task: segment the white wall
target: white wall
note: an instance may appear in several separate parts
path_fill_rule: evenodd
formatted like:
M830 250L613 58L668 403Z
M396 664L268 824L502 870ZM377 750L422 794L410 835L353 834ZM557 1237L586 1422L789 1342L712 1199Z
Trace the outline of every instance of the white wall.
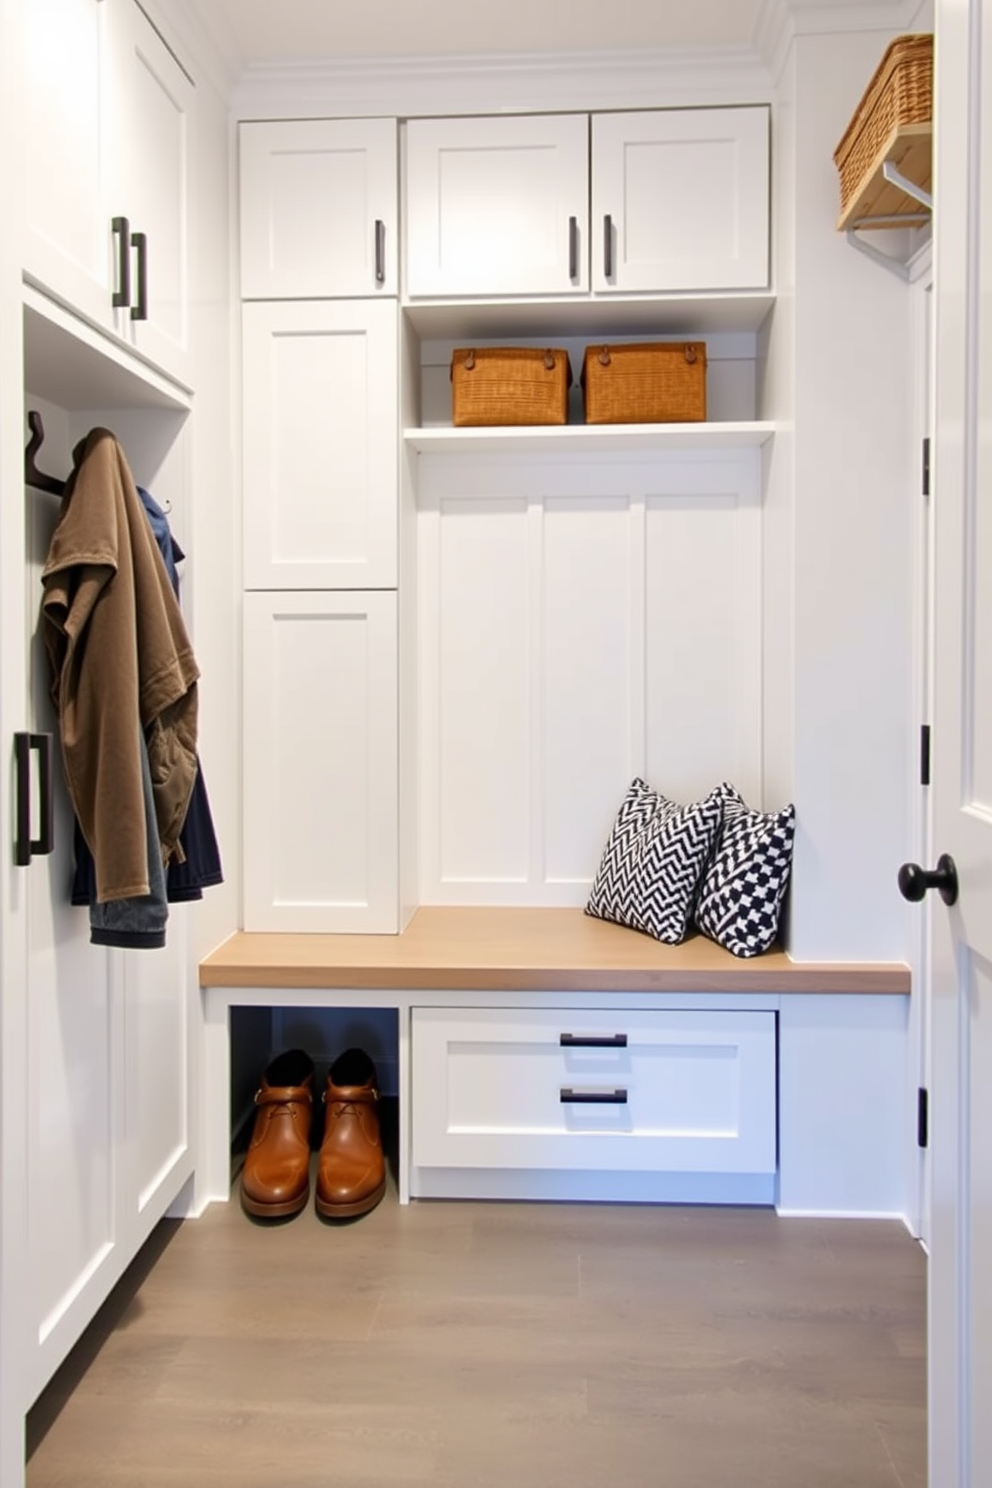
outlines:
M834 229L838 208L836 175L831 156L890 37L870 32L850 35L800 37L795 44L795 366L794 617L794 787L798 819L789 949L799 959L904 960L908 955L906 920L894 877L909 848L909 807L913 751L912 688L912 539L917 461L913 438L912 321L910 296L903 281L853 250Z

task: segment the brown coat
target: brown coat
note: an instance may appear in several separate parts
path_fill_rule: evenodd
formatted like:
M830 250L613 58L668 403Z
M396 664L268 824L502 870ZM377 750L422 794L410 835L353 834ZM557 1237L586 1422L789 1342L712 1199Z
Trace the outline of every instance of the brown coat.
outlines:
M98 903L149 893L145 820L140 762L141 728L146 734L163 863L183 856L178 841L196 774L197 666L179 607L121 447L108 430L96 428L74 450L74 464L43 573L43 631L52 673L52 693L59 719L66 780L79 825L95 860Z

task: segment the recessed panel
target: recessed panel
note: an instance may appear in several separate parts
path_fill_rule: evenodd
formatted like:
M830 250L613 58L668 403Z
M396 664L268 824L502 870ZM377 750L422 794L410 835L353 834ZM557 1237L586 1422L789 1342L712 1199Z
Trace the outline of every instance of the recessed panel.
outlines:
M631 767L632 672L635 650L632 640L632 539L629 501L619 498L548 500L544 510L542 587L542 753L544 880L587 888L597 868L608 826Z
M532 636L530 626L526 506L518 500L443 504L440 522L439 609L439 711L440 867L442 881L527 882L529 859Z
M368 198L368 152L363 149L330 150L318 148L273 150L269 163L268 268L287 282L310 273L317 253L330 283L335 273L347 271L355 262L370 257L373 239ZM301 232L300 204L307 203L306 230Z
M507 266L528 263L535 267L555 266L562 253L557 231L560 181L559 150L553 146L532 145L515 148L445 148L439 154L439 264L442 274L464 274L469 265L482 284L489 276L498 284L506 276Z
M698 140L629 142L624 149L624 255L626 264L651 263L661 259L676 259L686 256L686 216L691 216L692 241L705 243L707 254L731 260L739 253L739 142L731 136ZM699 182L706 182L706 191L699 190Z
M364 332L280 333L273 337L271 368L272 492L271 523L272 558L275 563L358 562L367 555L368 423L368 344Z

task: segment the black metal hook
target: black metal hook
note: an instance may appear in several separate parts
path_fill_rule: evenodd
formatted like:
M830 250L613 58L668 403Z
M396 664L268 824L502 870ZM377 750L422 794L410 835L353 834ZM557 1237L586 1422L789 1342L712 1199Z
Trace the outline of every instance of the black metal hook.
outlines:
M27 419L31 434L25 452L25 485L61 496L65 489L65 481L39 471L35 462L35 457L45 438L43 423L40 413L35 410L28 410Z

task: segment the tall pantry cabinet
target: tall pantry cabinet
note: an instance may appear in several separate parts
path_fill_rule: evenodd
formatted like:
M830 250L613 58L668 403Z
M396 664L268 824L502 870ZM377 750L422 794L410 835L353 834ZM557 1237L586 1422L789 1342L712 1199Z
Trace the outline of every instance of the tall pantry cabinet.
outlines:
M192 1178L198 1000L190 907L171 905L165 949L139 952L91 946L87 910L71 907L72 829L39 624L40 575L59 510L59 497L24 483L28 410L41 415L46 435L36 460L43 472L64 480L74 446L95 424L110 428L121 442L136 479L170 510L173 532L191 555L184 576L184 602L196 650L194 498L201 470L230 458L226 410L209 426L192 411L201 379L206 407L217 409L210 382L227 376L229 321L227 302L227 114L163 16L130 0L5 0L0 9L0 185L19 231L4 232L0 252L0 644L0 717L8 762L4 798L4 838L13 844L15 805L25 800L36 851L28 864L5 852L0 875L0 1480L13 1488L23 1476L23 1416L151 1231ZM52 851L45 853L41 755L52 748ZM27 770L15 762L12 738L33 735ZM201 727L201 758L211 756L211 740Z

